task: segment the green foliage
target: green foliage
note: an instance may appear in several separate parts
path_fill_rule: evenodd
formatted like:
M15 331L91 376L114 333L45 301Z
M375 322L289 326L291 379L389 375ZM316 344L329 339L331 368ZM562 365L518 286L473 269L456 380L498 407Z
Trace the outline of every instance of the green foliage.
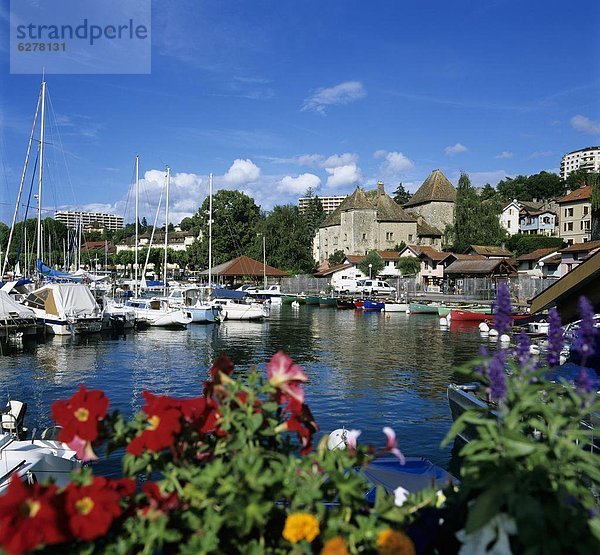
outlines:
M411 257L401 257L397 263L397 268L399 269L403 276L413 276L420 272L421 262L417 257L409 256Z
M534 251L541 248L555 248L558 250L564 246L564 241L558 237L551 237L540 235L515 234L509 237L506 241L506 246L508 250L514 253L517 257Z
M402 183L399 183L397 187L394 192L393 197L394 200L397 204L402 205L408 202L412 195L404 187Z
M345 252L343 250L337 249L339 250L335 250L328 258L328 261L331 266L335 266L336 265L341 264L345 256Z
M520 175L502 180L497 184L496 189L501 198L508 202L515 199L523 201L532 201L536 199L539 201L549 199L558 198L564 195L568 186L558 175L550 172L543 171L529 176Z
M467 411L456 421L446 439L446 444L468 426L476 431L476 437L462 448L461 487L448 496L446 514L449 519L446 526L454 530L464 527L466 534L480 532L493 518L503 515L515 521L516 530L510 541L514 553L598 553L600 535L595 494L600 486L600 474L597 457L590 449L593 439L593 431L579 424L600 409L596 395L581 397L572 386L564 382L554 383L544 380L546 369L533 370L512 365L507 385L507 395L496 408L498 418L487 409ZM478 373L473 376L481 380L482 376Z
M212 256L213 265L220 264L238 256L245 255L255 258L262 257L262 248L258 249L256 238L259 224L262 218L259 207L255 204L254 200L240 191L222 189L213 195ZM189 253L190 265L196 269L208 267L208 221L209 199L206 198L197 212L192 218L193 222L192 229L201 230L203 239L195 241Z
M374 279L384 268L384 263L382 259L376 251L373 250L368 253L358 265L358 268L367 276L371 275ZM371 268L369 270L369 264L371 264Z
M293 205L286 205L282 206L275 206L260 224L259 228L266 238L265 242L267 263L272 266L294 273L307 273L312 271L314 267L314 262L312 254L312 236L309 231L307 221L299 211L298 207ZM262 254L262 237L257 238L258 249Z
M310 236L311 242L319 227L322 223L326 216L320 200L315 194L313 189L309 187L303 196L310 199L303 214L307 227L307 231Z
M487 182L482 189L480 195L481 201L488 200L497 200L500 196L496 189Z
M471 244L490 245L499 245L506 236L506 232L499 222L500 206L496 201L483 201L477 194L466 173L462 173L458 183L454 225L447 228L446 233L446 243L451 243L457 252L464 252Z

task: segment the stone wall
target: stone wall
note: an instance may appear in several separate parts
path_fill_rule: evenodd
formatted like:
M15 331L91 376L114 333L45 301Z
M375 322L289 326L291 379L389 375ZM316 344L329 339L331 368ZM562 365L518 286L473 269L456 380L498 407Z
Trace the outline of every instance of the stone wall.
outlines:
M443 232L446 226L453 224L454 216L455 203L449 202L439 202L435 201L416 206L410 207L410 211L421 215L428 224L434 226Z

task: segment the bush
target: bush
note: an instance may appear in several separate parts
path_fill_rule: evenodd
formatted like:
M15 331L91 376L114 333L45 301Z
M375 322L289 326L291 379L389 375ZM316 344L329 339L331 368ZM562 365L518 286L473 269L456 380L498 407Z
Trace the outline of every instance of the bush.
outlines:
M509 238L506 243L507 248L512 252L514 252L517 257L534 251L543 248L556 248L557 250L561 248L565 245L564 241L559 237L551 237L539 235L530 235L516 234Z

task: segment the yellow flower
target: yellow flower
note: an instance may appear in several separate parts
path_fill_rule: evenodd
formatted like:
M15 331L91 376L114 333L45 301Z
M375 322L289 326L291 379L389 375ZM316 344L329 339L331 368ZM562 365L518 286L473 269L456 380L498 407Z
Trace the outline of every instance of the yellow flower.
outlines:
M385 529L379 533L376 542L379 555L415 555L415 548L411 539L403 533L389 529Z
M312 542L319 534L319 523L316 517L308 513L294 513L287 516L283 532L282 534L284 538L292 543L297 543L303 539Z
M339 536L335 536L325 542L324 546L321 552L321 555L348 555L348 551L346 543L343 538Z

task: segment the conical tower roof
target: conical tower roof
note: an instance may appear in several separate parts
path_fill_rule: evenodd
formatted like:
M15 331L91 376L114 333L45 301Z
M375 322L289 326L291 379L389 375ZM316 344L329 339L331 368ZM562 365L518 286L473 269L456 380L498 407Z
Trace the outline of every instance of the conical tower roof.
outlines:
M344 199L340 205L324 220L320 227L328 227L334 225L339 225L341 221L341 212L353 210L362 210L366 209L373 210L374 206L369 201L364 191L358 186L353 193Z
M456 202L456 190L452 184L440 170L435 169L431 173L416 192L404 206L409 207L435 201L440 202Z

